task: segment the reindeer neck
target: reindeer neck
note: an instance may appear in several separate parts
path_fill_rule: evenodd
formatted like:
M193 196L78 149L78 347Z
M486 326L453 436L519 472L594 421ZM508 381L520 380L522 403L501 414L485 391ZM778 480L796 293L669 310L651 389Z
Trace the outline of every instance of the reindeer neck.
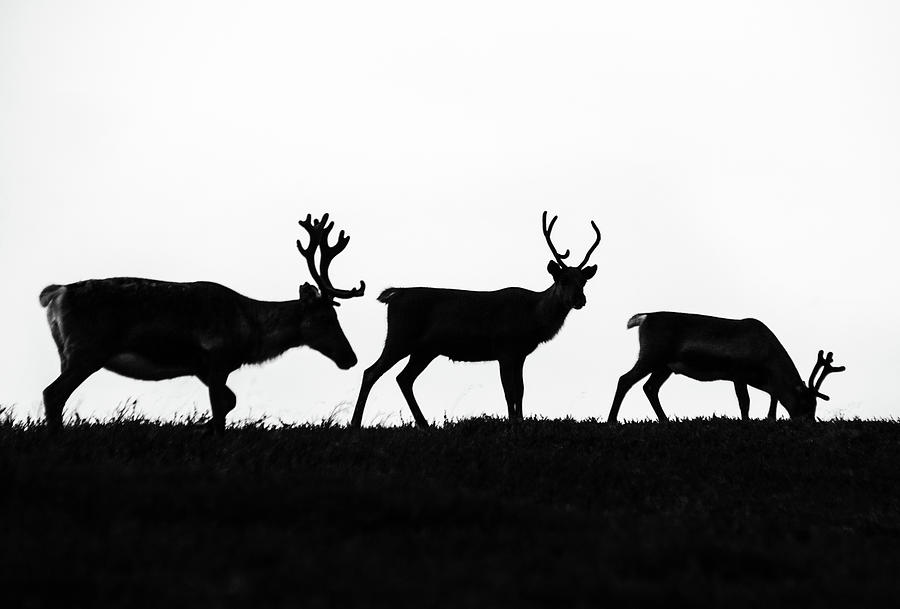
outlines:
M541 335L541 342L547 341L558 333L562 326L570 310L570 309L563 304L556 290L556 285L554 284L542 292L537 293L536 309L538 322L537 329Z
M253 301L248 317L253 328L250 333L251 339L251 363L261 362L275 357L292 348L303 344L303 338L302 324L305 313L305 306L299 299L290 301Z
M772 380L777 389L776 394L779 400L789 412L793 411L794 406L797 396L797 386L806 386L795 364L786 351L782 348L781 352L775 356L778 361L778 365L774 367L777 372L778 377Z

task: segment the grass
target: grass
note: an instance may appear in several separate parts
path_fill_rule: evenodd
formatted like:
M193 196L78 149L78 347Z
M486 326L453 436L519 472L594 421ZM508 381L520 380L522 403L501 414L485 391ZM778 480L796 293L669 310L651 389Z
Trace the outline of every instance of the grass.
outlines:
M0 422L0 585L6 606L225 606L519 606L574 607L613 603L634 606L669 606L679 601L694 606L896 606L900 588L900 424L894 421L835 421L812 424L714 419L612 426L568 420L529 420L515 427L489 417L449 423L440 429L372 428L356 432L331 425L267 428L259 424L230 429L224 439L202 436L189 422L167 423L121 418L108 423L80 422L52 438L41 425Z

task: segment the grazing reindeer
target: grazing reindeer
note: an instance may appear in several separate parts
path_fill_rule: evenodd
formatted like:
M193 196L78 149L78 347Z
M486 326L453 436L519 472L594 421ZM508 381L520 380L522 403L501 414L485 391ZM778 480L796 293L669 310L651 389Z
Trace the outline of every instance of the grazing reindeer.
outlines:
M644 376L651 374L643 388L659 420L667 420L658 397L659 389L672 373L684 375L699 381L728 380L734 383L742 419L749 419L749 404L748 385L768 393L771 398L768 419L775 420L778 401L782 403L791 418L814 418L817 397L827 401L829 397L819 392L824 378L831 373L844 371L845 367L832 367L833 353L823 357L823 351L819 351L818 359L806 386L784 347L766 325L755 319L734 320L701 315L667 312L634 315L627 323L627 328L638 327L640 347L638 359L633 368L620 377L607 422L615 423L622 400L629 389ZM821 368L820 378L814 379Z
M488 292L420 287L410 288L387 288L377 299L388 305L387 320L388 326L384 349L378 360L365 371L351 426L359 428L368 395L374 383L401 359L409 356L408 363L398 376L397 381L417 424L423 427L428 425L413 395L413 382L437 356L442 355L456 361L498 361L510 420L522 419L523 367L525 359L540 344L553 338L561 328L570 310L582 308L587 303L583 290L586 283L597 271L596 265L584 267L600 241L600 232L592 220L596 238L580 265L568 268L563 261L570 253L559 254L553 245L550 234L557 217L553 218L548 227L546 210L542 218L544 236L554 258L546 267L555 282L542 293L516 287Z
M102 368L139 380L158 380L194 375L208 387L212 414L211 429L223 434L226 414L235 407L236 396L225 384L230 373L246 364L262 363L300 345L310 346L332 360L340 369L349 369L358 361L337 319L335 298L363 296L366 284L350 290L334 289L327 273L331 262L350 241L342 230L334 246L327 244L332 227L327 214L314 222L309 215L299 224L308 232L310 241L305 249L298 239L297 245L319 290L307 283L300 287L298 300L275 302L253 300L215 282L174 283L137 278L112 278L49 286L40 293L40 304L47 308L48 322L59 353L62 373L44 391L45 416L51 429L62 426L62 410L71 393L92 374ZM314 258L317 248L321 254L318 269Z

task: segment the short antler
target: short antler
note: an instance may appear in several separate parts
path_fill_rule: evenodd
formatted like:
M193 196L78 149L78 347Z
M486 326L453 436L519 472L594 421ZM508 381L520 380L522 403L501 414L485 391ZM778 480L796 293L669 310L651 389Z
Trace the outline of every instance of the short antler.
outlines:
M558 264L563 267L567 266L563 261L570 256L570 251L567 249L565 253L561 255L558 253L552 242L550 234L556 221L558 216L553 217L548 226L547 221L547 211L543 211L542 222L544 236L553 255ZM596 234L596 239L590 248L582 261L576 268L583 268L587 263L591 255L599 244L601 239L601 235L599 230L594 221L592 219L591 224Z
M348 298L362 296L365 290L365 282L360 280L360 286L349 290L336 288L332 285L328 273L331 262L338 254L344 250L349 242L349 237L341 229L337 241L333 246L328 244L329 235L334 226L334 222L328 223L329 214L325 213L321 219L313 219L309 213L305 220L299 221L300 226L306 230L309 235L310 241L308 246L304 248L300 240L297 240L297 248L306 260L311 275L318 286L323 296L330 299L337 298ZM318 248L320 255L318 268L315 261L315 253Z
M827 401L831 398L819 391L825 377L832 373L841 372L845 370L845 366L832 366L833 358L833 352L828 352L827 356L824 356L824 351L820 350L818 353L817 361L809 378L808 384L811 389L816 392L817 396ZM822 372L817 381L815 377L821 368Z

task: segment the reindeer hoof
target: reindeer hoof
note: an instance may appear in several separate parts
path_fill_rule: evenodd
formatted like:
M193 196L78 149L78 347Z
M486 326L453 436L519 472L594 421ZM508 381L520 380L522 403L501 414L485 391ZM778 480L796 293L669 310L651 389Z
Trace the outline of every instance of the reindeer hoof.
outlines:
M224 425L216 425L215 421L211 420L197 425L197 433L203 436L208 437L213 436L220 437L224 436Z

